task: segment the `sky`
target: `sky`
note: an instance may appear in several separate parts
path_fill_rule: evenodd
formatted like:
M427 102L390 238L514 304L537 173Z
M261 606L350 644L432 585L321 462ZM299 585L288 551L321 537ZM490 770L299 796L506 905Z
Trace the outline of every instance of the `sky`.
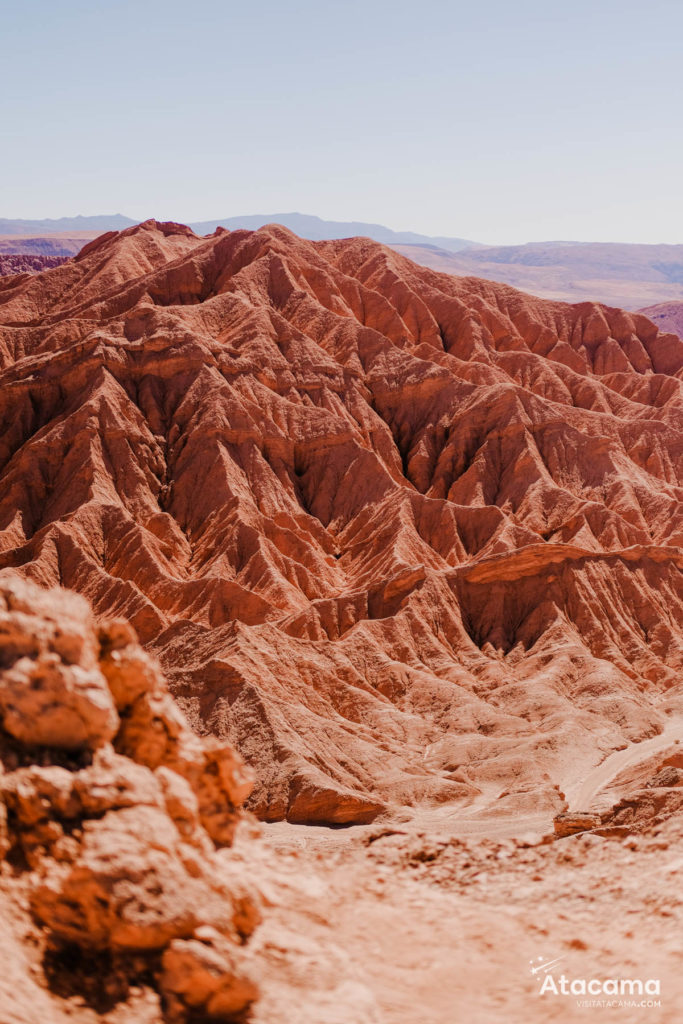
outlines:
M111 213L189 221L256 213L303 212L329 219L374 221L394 228L502 244L551 239L683 243L683 130L682 0L307 0L183 0L0 0L0 48L3 76L0 104L0 217L37 218Z

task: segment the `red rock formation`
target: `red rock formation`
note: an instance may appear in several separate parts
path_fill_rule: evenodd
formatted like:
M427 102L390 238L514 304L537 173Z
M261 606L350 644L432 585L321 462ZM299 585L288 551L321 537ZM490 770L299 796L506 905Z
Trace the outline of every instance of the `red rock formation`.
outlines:
M0 254L0 277L21 274L35 274L61 265L67 261L67 257L17 254Z
M368 821L387 803L496 798L499 814L530 807L561 811L560 790L577 768L620 743L657 732L664 719L661 694L673 705L683 662L683 505L683 343L642 316L587 303L573 306L534 299L505 286L433 273L366 239L309 243L276 226L197 237L184 226L148 222L89 243L75 260L36 277L0 282L0 569L47 584L59 582L87 595L99 615L127 617L165 667L178 700L197 730L232 739L258 774L251 805L264 818L330 822Z
M60 985L77 984L75 972L80 957L87 963L88 984L103 989L118 977L119 997L125 999L130 981L154 978L165 1003L165 1020L181 1023L202 1014L202 1019L229 1021L258 995L244 945L259 920L259 898L215 848L230 843L242 814L239 807L251 788L251 777L232 749L216 740L200 740L189 728L170 695L156 663L140 649L128 624L113 622L96 629L86 601L64 591L44 591L19 579L0 582L0 853L14 865L14 883L3 885L3 893L22 894L20 879L25 874L31 911L55 959ZM100 977L93 958L99 956L109 975Z

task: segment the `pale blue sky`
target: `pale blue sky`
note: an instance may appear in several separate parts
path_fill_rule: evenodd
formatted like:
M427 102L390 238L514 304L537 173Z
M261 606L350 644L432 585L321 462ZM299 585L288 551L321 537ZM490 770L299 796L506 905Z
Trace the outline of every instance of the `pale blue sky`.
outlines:
M467 237L494 244L549 239L683 242L681 172L683 165L683 0L467 0L387 0L219 2L215 0L0 0L1 105L0 217L37 217L120 212L138 218L197 220L241 214L300 211L331 219L376 221L401 230Z

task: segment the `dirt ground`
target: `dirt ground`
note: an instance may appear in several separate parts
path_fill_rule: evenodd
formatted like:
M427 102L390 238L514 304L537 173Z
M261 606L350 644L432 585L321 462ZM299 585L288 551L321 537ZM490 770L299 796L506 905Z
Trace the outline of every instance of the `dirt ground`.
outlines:
M608 838L586 833L548 842L552 819L541 815L499 817L478 809L473 815L448 807L406 809L400 816L363 826L328 828L278 823L260 826L261 836L241 839L224 855L239 861L264 895L264 920L251 941L256 960L262 964L261 995L250 1019L253 1024L527 1024L535 1022L609 1021L678 1024L683 1018L683 904L681 898L683 823L674 817L642 834ZM59 994L46 988L44 948L16 882L4 878L0 922L0 1021L4 1024L158 1024L163 1013L156 994L142 985L131 989L125 1001L102 1010L82 992ZM557 987L590 979L658 983L658 993L539 993L547 973ZM653 756L652 744L643 742L593 769L582 788L595 799L619 770ZM675 723L667 739L675 744Z
M407 825L345 830L329 834L293 826L267 826L263 846L277 849L280 869L285 866L292 889L284 902L297 907L298 929L323 946L330 933L346 955L346 989L339 993L339 1004L291 1020L338 1024L524 1024L531 1021L602 1020L672 1022L683 1020L683 910L680 897L680 874L683 863L681 837L673 829L648 838L634 837L625 842L585 835L567 838L548 845L528 846L514 840L458 837L423 830L416 820ZM627 1005L641 1000L625 995L612 1006L580 1006L581 996L538 994L544 976L530 969L558 957L552 977L573 979L660 979L659 1006ZM281 1020L265 1001L255 1015L258 1022Z

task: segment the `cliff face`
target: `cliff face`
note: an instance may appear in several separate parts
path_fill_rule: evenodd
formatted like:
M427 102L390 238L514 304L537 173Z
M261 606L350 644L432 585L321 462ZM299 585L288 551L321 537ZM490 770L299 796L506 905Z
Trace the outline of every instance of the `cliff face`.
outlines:
M265 818L330 822L367 821L389 802L493 800L500 814L563 808L560 792L580 764L627 740L657 731L677 697L683 653L683 488L683 343L642 316L587 303L573 306L534 299L503 285L436 274L364 238L311 244L276 226L199 238L182 225L148 223L95 240L73 261L35 277L0 281L0 570L48 584L61 583L88 596L99 615L127 617L167 670L173 691L196 728L231 739L258 773L251 806Z

